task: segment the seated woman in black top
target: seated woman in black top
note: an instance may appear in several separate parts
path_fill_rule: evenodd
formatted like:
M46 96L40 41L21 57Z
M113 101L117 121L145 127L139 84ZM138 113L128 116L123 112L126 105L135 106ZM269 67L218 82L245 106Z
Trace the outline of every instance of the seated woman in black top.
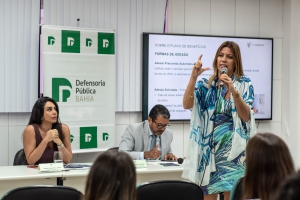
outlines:
M59 109L57 103L52 98L46 97L40 97L37 101L33 107L30 119L28 125L25 129L23 135L23 144L26 157L26 164L32 165L42 163L52 163L54 151L61 151L63 154L63 163L69 163L72 158L72 153L70 141L70 131L68 126L64 124L60 123L59 116Z

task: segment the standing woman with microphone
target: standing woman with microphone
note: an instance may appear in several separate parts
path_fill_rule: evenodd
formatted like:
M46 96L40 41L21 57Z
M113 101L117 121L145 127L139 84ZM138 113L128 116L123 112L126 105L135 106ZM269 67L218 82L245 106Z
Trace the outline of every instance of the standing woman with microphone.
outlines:
M230 193L234 183L244 174L245 168L245 153L246 143L256 131L254 113L252 109L252 105L254 98L254 93L253 86L250 79L244 75L242 64L241 55L239 47L235 42L229 41L225 41L217 50L213 63L213 73L209 80L204 78L197 82L198 76L210 68L203 68L201 59L203 55L200 55L192 70L190 79L184 94L183 101L183 108L192 110L191 114L189 143L186 157L184 170L182 176L200 185L205 195L205 200L216 200L219 193L224 193L224 200L229 199Z

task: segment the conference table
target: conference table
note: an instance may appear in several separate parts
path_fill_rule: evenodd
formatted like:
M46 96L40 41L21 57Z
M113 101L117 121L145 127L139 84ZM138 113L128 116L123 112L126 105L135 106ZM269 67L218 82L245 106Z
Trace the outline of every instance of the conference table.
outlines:
M84 194L85 185L87 176L90 168L71 169L66 171L52 172L39 172L38 168L33 168L25 166L2 166L0 169L0 198L7 192L15 188L19 187L35 185L61 185L73 187L80 191ZM169 162L147 162L147 168L136 168L137 176L137 185L147 182L161 180L185 180L181 176L183 169L183 164L180 165L176 163L165 164Z

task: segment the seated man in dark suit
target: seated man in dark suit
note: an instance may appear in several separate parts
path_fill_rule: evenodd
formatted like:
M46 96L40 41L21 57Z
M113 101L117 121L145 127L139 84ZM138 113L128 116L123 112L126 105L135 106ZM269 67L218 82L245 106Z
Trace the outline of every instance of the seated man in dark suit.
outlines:
M172 154L171 143L173 139L173 134L171 130L167 128L169 125L170 114L168 110L165 106L157 104L150 111L148 119L143 122L129 125L126 129L122 137L119 147L119 151L123 151L128 153L134 160L147 159L156 159L173 160L177 160L176 156Z

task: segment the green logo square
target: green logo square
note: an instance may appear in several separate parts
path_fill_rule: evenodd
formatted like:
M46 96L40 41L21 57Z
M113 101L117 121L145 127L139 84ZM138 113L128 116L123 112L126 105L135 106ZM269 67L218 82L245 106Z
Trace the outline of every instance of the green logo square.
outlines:
M62 37L61 50L62 52L71 53L80 53L80 31L74 31L66 30L62 30Z
M52 97L56 102L60 102L60 94L62 94L62 102L67 102L67 99L71 96L71 92L72 86L69 80L65 78L52 78ZM60 89L61 86L67 86L71 89L70 90L66 89Z
M114 33L102 33L98 32L98 54L115 54L115 46L114 37Z
M80 127L80 149L96 148L98 147L97 144L97 128L96 126L94 127Z

